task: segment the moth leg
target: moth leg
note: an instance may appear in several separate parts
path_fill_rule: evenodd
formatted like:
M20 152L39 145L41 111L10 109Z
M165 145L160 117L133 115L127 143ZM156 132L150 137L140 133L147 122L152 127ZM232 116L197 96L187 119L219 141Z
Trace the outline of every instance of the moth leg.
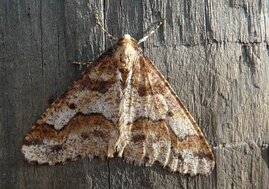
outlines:
M88 67L92 62L92 61L85 62L73 61L72 64L77 65L79 65L79 70L81 70L82 66L84 66Z
M90 66L88 65L92 63L92 61L85 62L73 61L72 63L76 65L83 66Z

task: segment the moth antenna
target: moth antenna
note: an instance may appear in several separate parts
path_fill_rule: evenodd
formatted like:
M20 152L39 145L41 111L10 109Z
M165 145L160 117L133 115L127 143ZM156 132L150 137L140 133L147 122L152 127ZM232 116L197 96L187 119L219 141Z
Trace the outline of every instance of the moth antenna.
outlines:
M107 29L105 29L99 18L99 13L97 10L95 13L96 24L107 34L109 38L115 41L117 40L114 36L109 33Z
M138 41L138 46L141 42L142 43L147 40L147 38L151 36L153 34L154 34L157 29L163 24L166 19L167 18L162 18L159 22L159 23L156 27L155 29L151 30L148 34Z

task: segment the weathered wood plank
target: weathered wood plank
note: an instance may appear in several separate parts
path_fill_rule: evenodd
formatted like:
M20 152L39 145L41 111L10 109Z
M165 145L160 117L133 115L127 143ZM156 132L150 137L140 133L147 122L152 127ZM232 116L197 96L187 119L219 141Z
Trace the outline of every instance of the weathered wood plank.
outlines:
M18 1L0 1L0 153L0 188L196 188L267 188L269 184L268 159L268 148L261 146L269 143L269 87L268 75L269 71L268 38L268 1L264 0L251 2L234 0L218 1L208 0L152 1L118 1L114 0L96 1L76 0L58 1L26 0ZM86 61L94 59L112 43L95 23L94 10L99 10L103 23L116 38L128 33L138 40L163 17L167 18L166 23L152 36L142 46L146 54L153 59L160 70L164 74L200 125L214 151L216 158L216 168L209 177L198 176L193 178L170 173L157 166L148 168L129 165L118 158L107 161L85 159L54 167L29 165L23 161L23 157L20 151L21 142L31 125L46 108L50 100L57 98L80 73L80 69L71 64L72 60Z

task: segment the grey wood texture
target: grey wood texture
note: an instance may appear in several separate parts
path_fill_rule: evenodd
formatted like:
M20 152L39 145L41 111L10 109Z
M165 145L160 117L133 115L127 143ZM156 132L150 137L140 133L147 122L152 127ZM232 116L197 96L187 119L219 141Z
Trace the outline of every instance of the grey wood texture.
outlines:
M269 182L268 160L269 120L269 2L265 0L254 1L226 0L219 1L211 0L173 0L169 1L153 0L106 0L100 1L88 0L0 0L0 188L164 188L183 188L204 189L219 188L223 189L242 188L246 189L251 188L259 189L268 188ZM78 67L70 63L75 60L82 61L93 60L112 44L95 23L94 10L100 11L103 23L114 36L119 37L127 32L138 40L163 17L167 18L166 23L141 46L145 52L169 80L172 86L200 125L214 152L216 159L216 167L211 175L191 177L170 173L157 166L149 167L142 167L130 165L117 158L107 161L83 159L54 167L30 165L24 161L20 150L23 138L51 101L59 96L81 72Z

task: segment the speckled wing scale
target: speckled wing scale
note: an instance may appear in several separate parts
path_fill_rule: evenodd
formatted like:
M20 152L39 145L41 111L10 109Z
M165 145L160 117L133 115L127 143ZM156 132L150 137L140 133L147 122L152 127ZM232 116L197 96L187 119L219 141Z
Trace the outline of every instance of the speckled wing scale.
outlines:
M116 155L124 158L127 162L150 165L156 163L174 172L193 175L200 174L209 174L214 167L214 158L212 152L199 127L154 64L143 54L136 41L128 35L124 35L117 43L99 58L84 72L80 78L73 83L63 95L52 104L38 120L24 139L22 151L27 161L42 164L47 163L52 165L70 160L75 160L79 157L98 157L104 159Z

